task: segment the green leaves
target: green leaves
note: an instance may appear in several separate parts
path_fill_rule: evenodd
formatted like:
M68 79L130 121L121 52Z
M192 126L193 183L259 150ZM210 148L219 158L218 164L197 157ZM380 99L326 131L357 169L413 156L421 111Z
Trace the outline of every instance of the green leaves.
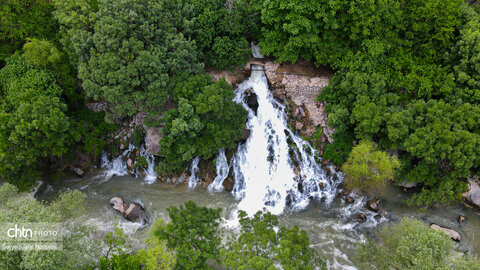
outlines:
M160 141L160 156L164 157L157 169L163 173L180 169L189 161L197 156L207 159L215 155L220 148L233 148L237 139L241 137L243 127L246 121L246 112L244 108L232 101L234 95L232 87L222 78L217 82L213 82L210 75L197 75L179 83L174 91L174 98L178 107L167 112L165 118L164 135Z
M257 270L264 269L277 269L279 263L283 269L326 269L326 263L313 249L309 247L310 243L305 231L299 230L296 226L289 229L285 227L277 228L278 224L278 218L270 213L265 213L257 212L251 219L245 212L239 211L239 219L241 226L240 235L234 235L221 251L224 263L227 269L253 269Z
M175 269L207 269L206 263L207 259L217 262L219 262L219 252L218 250L221 240L218 234L219 221L220 217L221 209L212 209L205 207L199 207L192 201L187 201L184 206L171 206L167 209L171 220L166 226L158 226L153 233L158 239L167 241L168 247L176 251L176 262Z
M6 59L17 50L21 49L24 42L28 37L33 38L43 38L53 40L57 31L58 26L51 14L53 6L48 0L28 0L26 1L12 0L2 1L2 7L0 10L0 21L2 22L0 25L0 60L4 60Z
M198 73L204 66L197 61L196 47L193 42L186 39L166 18L170 18L168 7L159 2L145 1L131 1L101 2L99 11L95 15L95 25L92 38L84 40L84 44L77 47L88 48L89 54L85 60L80 62L79 69L79 76L83 81L83 86L87 94L97 100L102 99L106 100L110 105L107 117L112 121L118 121L125 117L130 117L141 111L147 111L152 118L161 114L163 105L170 97L170 89L174 87L172 77L184 72L190 74Z
M368 239L366 243L360 244L356 252L356 258L360 269L421 269L463 269L468 265L473 267L470 269L478 268L480 262L475 258L466 258L456 255L453 249L454 245L447 235L442 232L435 231L422 222L411 218L404 218L397 224L391 224L386 226L377 233L379 241L377 245L373 239Z
M425 102L420 100L409 104L403 112L393 114L387 123L388 137L399 144L399 148L408 152L416 161L416 165L406 176L407 180L413 182L422 182L428 187L433 188L435 192L428 192L429 196L420 195L427 205L435 201L445 202L453 199L460 199L460 193L466 184L457 179L469 177L470 169L478 163L480 150L479 141L479 131L478 120L480 120L480 107L467 104L455 106L444 102L432 100ZM413 201L420 203L414 196Z
M343 166L342 169L346 176L345 179L345 183L348 187L362 190L375 195L382 191L385 186L387 181L393 180L395 172L400 166L398 159L394 156L390 156L384 152L376 149L377 147L375 144L369 141L362 141L353 148L347 161Z
M0 175L24 189L28 187L35 182L39 172L37 170L44 158L51 156L60 157L66 152L70 143L71 134L69 118L65 114L67 107L59 98L62 92L51 73L28 62L24 57L16 55L9 59L5 68L0 71L0 86L3 90L3 96L1 101L0 122L0 166Z
M86 196L78 191L73 191L62 193L50 206L39 202L33 198L28 197L18 194L18 190L8 183L4 183L0 188L0 200L2 200L0 207L0 219L4 222L21 223L37 222L54 223L63 223L68 234L64 235L62 242L63 248L58 250L7 251L4 250L0 251L0 268L5 269L50 269L54 270L75 269L93 259L98 251L96 242L90 238L91 230L84 226L74 225L70 223L74 218L79 216L84 209L84 205Z

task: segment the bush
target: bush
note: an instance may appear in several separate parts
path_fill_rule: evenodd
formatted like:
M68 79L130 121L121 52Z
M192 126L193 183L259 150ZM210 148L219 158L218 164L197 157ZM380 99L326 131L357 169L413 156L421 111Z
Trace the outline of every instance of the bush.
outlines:
M403 218L399 224L390 225L385 227L377 233L379 244L376 244L374 240L370 239L365 243L360 244L356 251L356 260L360 269L456 269L466 269L465 267L475 266L468 269L477 269L480 265L480 261L474 258L464 258L456 256L453 252L454 243L442 232L435 231L422 222L411 218Z
M342 168L345 175L345 184L349 187L355 189L359 189L371 194L376 194L382 191L388 180L393 180L396 169L400 168L400 163L395 156L390 156L386 153L380 150L377 150L377 146L373 143L368 141L362 141L353 148L347 161Z
M50 223L62 223L65 230L70 232L62 237L62 248L58 250L50 250L14 251L0 250L0 269L35 269L54 270L77 269L97 257L99 252L98 243L90 238L91 229L87 227L79 225L73 225L72 220L81 214L84 209L85 203L85 195L78 191L71 191L60 194L50 205L38 202L33 198L28 197L18 194L16 188L6 182L0 188L0 219L6 223L15 223L20 225L23 223L35 223L39 222Z

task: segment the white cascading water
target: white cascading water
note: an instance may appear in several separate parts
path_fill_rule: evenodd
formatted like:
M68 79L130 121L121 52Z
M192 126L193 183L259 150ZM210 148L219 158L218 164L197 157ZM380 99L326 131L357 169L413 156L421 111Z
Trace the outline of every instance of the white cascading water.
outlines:
M103 152L102 154L100 167L104 170L102 175L98 175L106 181L115 176L123 176L128 174L128 171L125 159L136 149L134 145L130 144L128 148L122 154L110 161L108 157L107 153ZM139 156L144 158L147 163L147 168L145 171L146 175L144 179L145 183L149 184L154 183L157 177L154 166L154 155L149 155L145 147L142 145L138 150L140 151ZM141 175L137 170L135 174L136 177L141 177Z
M114 176L123 176L128 174L128 172L126 164L124 160L123 159L129 155L135 148L134 145L129 145L128 149L127 149L119 156L110 161L106 152L103 152L102 154L100 167L104 170L102 175L99 175L99 177L103 177L105 182Z
M315 149L288 128L283 105L274 99L268 88L268 83L262 66L252 65L252 73L248 80L239 85L234 101L242 105L248 112L248 118L247 127L251 132L249 137L245 144L240 145L236 154L231 161L235 183L233 193L239 201L239 209L245 211L250 215L260 210L267 210L274 214L281 214L287 204L296 209L302 209L306 207L311 199L323 199L327 204L333 200L338 183L331 177L327 177L326 173L315 160L317 153ZM256 94L258 103L258 108L256 112L247 106L247 95L252 92ZM222 170L228 170L228 162L225 166Z
M199 155L198 157L197 155L191 162L189 169L189 176L187 180L186 180L188 188L195 188L198 182L198 178L196 174L199 169L198 166L200 159Z
M213 182L208 186L208 190L211 191L217 191L215 192L223 191L224 187L223 186L223 182L227 177L229 173L230 168L224 149L220 149L218 154L216 158L216 176Z

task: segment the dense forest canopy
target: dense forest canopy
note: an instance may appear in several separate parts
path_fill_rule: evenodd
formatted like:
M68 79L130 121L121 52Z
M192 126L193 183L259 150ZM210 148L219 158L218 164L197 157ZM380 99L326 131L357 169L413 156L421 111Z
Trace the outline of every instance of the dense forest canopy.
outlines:
M306 1L286 0L225 0L203 1L179 0L97 0L18 1L12 0L4 3L0 12L2 20L0 42L1 136L0 176L16 183L32 183L46 164L71 162L70 153L84 152L95 158L112 140L106 139L118 125L140 112L146 113L148 126L165 125L160 171L177 170L195 156L211 157L219 147L233 147L241 133L245 112L231 102L231 89L223 82L213 83L202 76L206 67L233 70L245 64L249 58L249 41L258 41L263 53L279 61L297 62L300 58L331 67L337 71L318 99L326 102L330 125L336 130L334 143L325 147L324 158L340 164L346 161L354 141L369 140L377 144L378 148L398 157L400 164L394 179L422 184L425 188L409 201L415 204L429 204L459 199L466 186L465 179L479 170L480 158L479 108L480 102L479 34L480 21L475 2L434 0L412 1L378 0L347 1L339 0ZM106 102L107 106L104 123L103 113L94 113L85 109L85 100ZM29 169L21 172L17 169L20 164ZM217 107L210 102L224 104Z

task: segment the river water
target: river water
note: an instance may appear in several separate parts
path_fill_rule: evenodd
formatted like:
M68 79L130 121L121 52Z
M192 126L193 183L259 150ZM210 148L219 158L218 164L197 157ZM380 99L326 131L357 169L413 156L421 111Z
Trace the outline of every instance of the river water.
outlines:
M146 177L134 177L129 175L122 157L113 159L103 156L101 167L82 178L72 176L57 182L47 181L39 188L36 197L41 200L50 200L60 191L66 189L79 189L87 194L87 212L78 222L96 226L104 232L112 229L115 217L119 217L121 225L134 241L134 247L139 248L148 227L126 221L110 207L109 200L117 195L128 202L136 202L142 204L146 210L150 222L156 218L168 219L167 206L179 205L191 199L200 205L224 209L222 227L229 232L239 228L235 217L240 209L252 214L258 211L269 211L279 216L280 224L286 226L297 225L308 232L313 247L328 260L329 269L355 269L353 259L355 246L367 236L372 236L376 228L405 216L423 219L427 223L434 223L455 229L461 234L463 239L458 245L458 249L480 255L480 216L475 210L459 205L444 206L423 211L405 206L402 202L408 197L399 187L390 187L381 201L381 208L385 216L375 220L375 213L364 208L366 198L354 195L356 203L348 204L339 194L342 175L330 168L330 174L322 167L316 150L288 128L283 105L273 98L261 66L253 66L251 77L237 88L234 101L243 105L248 112L247 128L252 132L246 143L240 145L231 160L227 160L224 151L220 150L216 162L218 175L208 189L197 186L196 172L199 159L194 159L189 167L190 177L180 184L164 183L157 181L153 170L154 158L148 155L143 147L139 150L149 164ZM222 183L231 169L235 180L235 185L232 192L223 191ZM247 106L248 96L254 93L259 107L255 110ZM460 226L456 220L459 215L464 215L469 219ZM367 221L361 224L356 219L361 212L366 215ZM127 156L135 148L129 147L121 156Z

